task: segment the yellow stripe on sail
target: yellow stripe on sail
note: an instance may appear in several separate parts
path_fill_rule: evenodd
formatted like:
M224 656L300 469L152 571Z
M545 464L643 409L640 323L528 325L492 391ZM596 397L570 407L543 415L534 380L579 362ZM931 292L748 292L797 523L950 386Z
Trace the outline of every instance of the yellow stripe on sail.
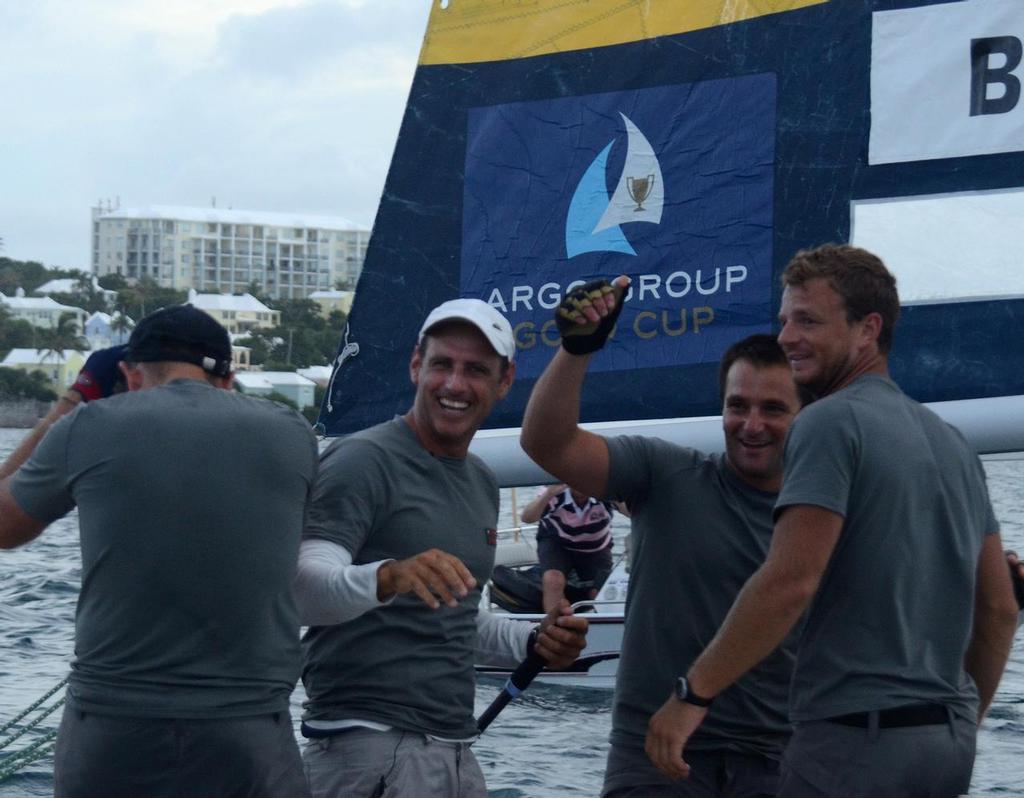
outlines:
M431 0L433 5L420 59L422 65L497 61L625 43L712 27L824 3L829 0L446 0Z

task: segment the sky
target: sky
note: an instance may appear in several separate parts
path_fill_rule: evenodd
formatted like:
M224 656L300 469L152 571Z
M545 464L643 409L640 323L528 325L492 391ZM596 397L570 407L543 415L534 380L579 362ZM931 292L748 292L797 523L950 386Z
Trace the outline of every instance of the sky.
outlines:
M0 151L0 255L57 267L89 269L90 208L107 199L124 207L178 205L227 208L340 216L370 228L376 212L426 26L431 0L33 0L0 3L0 95L4 109Z

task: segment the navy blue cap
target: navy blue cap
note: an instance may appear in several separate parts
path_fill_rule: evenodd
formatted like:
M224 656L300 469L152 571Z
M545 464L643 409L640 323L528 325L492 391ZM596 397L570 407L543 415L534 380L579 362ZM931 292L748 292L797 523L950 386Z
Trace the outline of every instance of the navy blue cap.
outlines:
M227 330L208 314L188 304L165 307L146 316L140 321L131 334L124 357L130 363L153 362L184 362L194 364L217 376L226 376L231 371L231 346Z

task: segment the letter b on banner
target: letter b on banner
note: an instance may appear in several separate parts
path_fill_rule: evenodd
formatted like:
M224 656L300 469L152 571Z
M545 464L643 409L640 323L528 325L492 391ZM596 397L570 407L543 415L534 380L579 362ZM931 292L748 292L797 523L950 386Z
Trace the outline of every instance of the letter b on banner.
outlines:
M1014 109L1020 98L1021 86L1019 78L1011 73L1020 65L1022 58L1022 44L1020 39L1012 36L971 39L971 86L970 115L974 116L1005 113ZM987 88L993 84L1002 86L1003 90L1002 95L997 98L987 99ZM1002 55L1005 59L1004 65L997 67L991 66L990 61L993 54Z

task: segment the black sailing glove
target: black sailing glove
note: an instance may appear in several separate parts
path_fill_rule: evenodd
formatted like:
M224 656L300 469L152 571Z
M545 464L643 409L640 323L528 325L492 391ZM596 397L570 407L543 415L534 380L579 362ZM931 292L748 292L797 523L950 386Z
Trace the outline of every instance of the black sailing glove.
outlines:
M576 288L567 294L555 311L555 320L562 338L562 346L568 352L575 355L587 354L600 350L605 344L623 307L624 288L602 279L590 282ZM587 321L582 309L592 306L592 299L612 295L615 299L615 307L608 315L595 322ZM578 320L585 320L582 324Z

